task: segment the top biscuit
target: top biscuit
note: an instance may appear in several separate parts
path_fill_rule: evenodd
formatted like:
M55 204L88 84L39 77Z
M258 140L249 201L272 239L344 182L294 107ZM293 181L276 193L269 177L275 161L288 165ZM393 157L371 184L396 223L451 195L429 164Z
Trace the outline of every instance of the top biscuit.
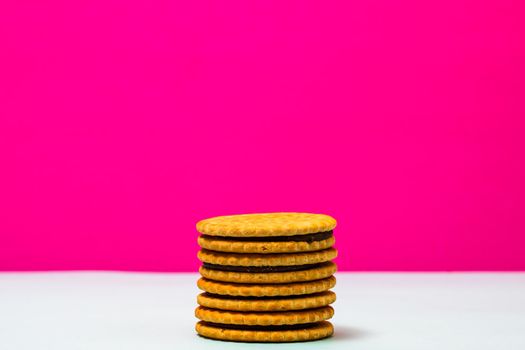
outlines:
M328 215L304 213L266 213L262 214L249 214L214 217L197 222L197 231L203 234L215 236L242 237L259 237L282 236L289 236L331 231L336 225L336 220Z

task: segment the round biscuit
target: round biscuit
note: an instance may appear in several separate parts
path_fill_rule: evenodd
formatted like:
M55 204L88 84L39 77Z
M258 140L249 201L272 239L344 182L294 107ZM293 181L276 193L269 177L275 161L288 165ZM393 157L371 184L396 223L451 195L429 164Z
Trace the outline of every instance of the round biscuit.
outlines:
M221 328L220 325L214 325L201 321L196 324L196 330L199 335L209 338L219 340L246 342L274 342L278 343L283 342L311 341L326 338L332 335L334 331L332 324L326 320L313 325L300 329L267 330L235 329Z
M206 268L202 266L200 267L199 271L202 276L211 280L226 282L245 283L259 283L263 284L270 283L286 283L310 281L322 279L331 276L336 272L337 268L336 264L332 262L328 262L317 267L305 270L284 272L265 272L261 273L245 272L225 271Z
M203 262L218 265L243 266L279 266L304 265L320 263L329 261L337 257L337 250L333 248L329 248L320 251L293 253L263 254L251 254L229 253L217 252L205 249L201 249L196 256Z
M331 306L326 306L314 309L295 310L291 311L257 312L243 312L214 309L198 306L195 311L195 317L203 321L219 324L227 324L251 326L266 326L289 325L313 323L327 320L333 317L334 311Z
M223 295L255 297L278 296L285 296L311 294L326 291L334 287L336 283L334 275L324 279L313 281L282 284L249 284L213 281L205 278L200 278L197 282L198 288L208 293Z
M258 237L277 236L285 236L306 234L329 231L333 229L337 224L335 219L327 215L322 214L300 213L269 213L220 216L199 221L196 226L198 232L208 235L238 237L245 237L254 236Z
M282 253L289 253L313 251L323 250L332 247L335 243L335 239L333 236L323 240L310 242L292 241L257 242L255 241L226 241L218 239L215 239L211 236L199 236L198 243L200 247L210 250L222 252L241 253L257 253L261 254Z
M237 311L278 311L297 310L317 308L332 304L336 299L336 294L331 291L326 291L320 293L290 297L258 298L223 297L206 293L202 293L197 296L197 303L202 306L215 309Z

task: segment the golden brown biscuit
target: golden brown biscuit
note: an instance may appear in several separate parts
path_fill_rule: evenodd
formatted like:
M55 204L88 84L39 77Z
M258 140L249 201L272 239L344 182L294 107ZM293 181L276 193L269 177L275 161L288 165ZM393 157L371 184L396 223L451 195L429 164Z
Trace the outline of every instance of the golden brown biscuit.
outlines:
M258 312L242 312L212 309L200 306L195 309L195 315L198 319L209 322L221 324L232 324L239 325L262 326L289 325L311 323L327 320L333 317L334 311L332 307L328 306L314 309L296 310L292 311Z
M260 254L281 253L289 253L315 251L326 249L332 247L335 243L335 239L333 236L326 239L312 242L282 241L277 242L273 241L264 242L248 241L237 241L233 240L227 241L215 238L211 236L199 236L198 240L198 244L203 248L210 250L222 252L241 253L256 253Z
M200 278L197 282L198 289L214 294L238 296L251 296L255 297L274 296L284 296L310 294L326 291L334 287L336 283L336 277L332 276L324 279L313 281L282 284L248 284L224 282L215 281L204 278Z
M198 258L203 262L218 265L245 266L276 266L303 265L314 264L329 261L337 257L337 250L333 248L329 248L324 250L311 252L295 253L267 254L246 254L228 253L216 252L204 249L200 250L198 253Z
M257 237L276 236L284 236L297 235L329 231L333 229L336 225L336 220L328 215L304 213L266 213L264 214L250 214L223 216L216 217L203 220L197 223L197 231L207 235L217 236L246 237L253 236Z
M332 262L327 262L305 270L282 272L260 272L262 273L248 272L224 271L215 269L211 269L204 267L200 267L199 271L202 276L209 279L217 281L241 283L288 283L308 281L323 279L332 275L336 272L337 268L336 264Z
M198 294L197 300L198 304L205 307L222 310L243 311L276 311L299 310L323 307L333 303L336 299L335 293L331 291L326 291L320 293L290 297L258 298L254 298L227 297L205 293Z
M225 328L224 326L211 324L206 322L201 321L196 324L196 330L198 334L205 337L220 340L247 342L285 342L308 341L320 339L328 337L333 334L333 327L330 322L324 321L310 325L305 325L302 328L290 329L283 328L279 329L272 328L264 329L264 327L252 328L241 328L237 329Z

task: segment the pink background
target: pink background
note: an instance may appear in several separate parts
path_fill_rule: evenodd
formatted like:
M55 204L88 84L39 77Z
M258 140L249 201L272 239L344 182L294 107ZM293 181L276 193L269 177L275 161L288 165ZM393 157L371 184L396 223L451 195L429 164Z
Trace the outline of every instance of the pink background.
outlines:
M421 0L330 1L20 1L1 1L0 7L0 270L103 269L170 271L196 271L196 221L213 215L249 212L288 211L324 212L339 219L337 234L341 270L525 270L525 87L524 7L516 0L445 0L431 4Z

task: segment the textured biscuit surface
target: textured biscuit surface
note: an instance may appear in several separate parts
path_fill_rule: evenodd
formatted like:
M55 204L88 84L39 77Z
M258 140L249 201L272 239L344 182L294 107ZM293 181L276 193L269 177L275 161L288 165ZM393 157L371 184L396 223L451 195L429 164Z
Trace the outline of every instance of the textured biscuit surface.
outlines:
M330 337L333 333L333 327L329 321L323 321L311 326L303 329L283 330L260 330L238 329L232 329L222 328L217 325L211 325L202 321L197 323L196 328L197 333L205 337L221 340L248 342L290 342L315 340Z
M208 293L202 293L198 295L197 300L198 304L202 306L215 309L237 311L276 311L299 310L323 307L335 302L336 296L334 292L329 291L319 293L295 297L282 298L276 297L271 299L259 298L242 298L236 297L226 298L215 295L211 295Z
M223 282L215 281L201 277L197 282L198 289L214 294L237 296L251 296L255 297L274 296L280 296L299 295L316 293L326 291L334 287L336 283L336 277L332 276L327 278L319 280L304 282L280 284L250 284Z
M238 237L261 236L284 236L297 235L328 231L332 230L336 225L336 220L328 215L304 213L267 213L263 214L249 214L225 216L221 216L202 220L197 223L197 231L207 235Z
M337 250L333 248L329 248L324 250L319 251L296 253L264 254L249 254L229 253L217 252L203 249L198 252L198 258L203 262L219 265L244 266L278 266L299 265L303 265L319 263L329 261L337 257Z
M206 268L201 266L199 271L202 276L209 279L217 281L241 283L287 283L309 281L322 279L330 276L335 273L337 268L335 263L329 262L317 267L305 270L285 272L265 272L261 273L245 272L224 271Z
M209 322L224 324L246 325L253 326L263 326L290 325L312 323L329 319L333 316L334 312L333 308L329 306L313 309L278 312L243 312L213 309L200 306L195 309L195 315L198 319Z
M208 236L206 237L200 236L198 239L198 244L203 248L210 250L222 252L241 253L256 253L260 254L281 253L288 253L314 251L323 250L331 247L335 244L335 239L333 236L327 239L311 242L296 242L292 241L270 242L229 241L225 241Z

